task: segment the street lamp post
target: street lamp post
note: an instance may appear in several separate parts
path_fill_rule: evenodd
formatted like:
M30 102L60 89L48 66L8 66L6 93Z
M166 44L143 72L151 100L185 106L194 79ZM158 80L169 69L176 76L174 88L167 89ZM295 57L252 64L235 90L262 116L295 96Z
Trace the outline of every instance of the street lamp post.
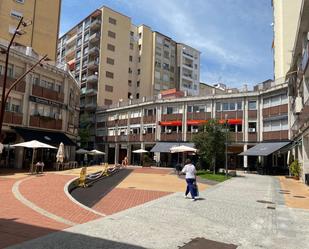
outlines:
M12 38L6 50L4 51L0 51L4 54L6 54L4 77L2 88L1 104L0 115L0 131L1 141L3 138L2 134L3 118L4 120L5 105L8 98L9 94L16 85L30 72L38 65L47 58L47 55L44 56L24 73L17 79L14 81L7 91L6 92L7 74L8 69L9 55L10 49L16 36L17 35L21 35L25 32L19 29L22 24L24 28L25 27L31 24L31 22L29 23L24 22L22 17L19 22L16 29L15 30Z

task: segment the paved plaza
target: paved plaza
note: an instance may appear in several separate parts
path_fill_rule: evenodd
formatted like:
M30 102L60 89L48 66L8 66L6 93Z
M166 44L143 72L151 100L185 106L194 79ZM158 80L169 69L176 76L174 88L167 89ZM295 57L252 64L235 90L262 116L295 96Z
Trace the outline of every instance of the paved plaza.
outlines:
M309 208L309 199L307 195L302 198L294 197L294 204L292 197L307 193L297 191L308 191L307 186L301 185L304 189L297 188L293 190L291 186L295 186L296 180L267 176L245 174L215 186L201 185L201 200L194 202L183 197L184 180L180 179L169 170L144 169L140 168L134 171L89 210L71 201L64 193L65 184L76 176L72 172L68 175L51 173L38 177L31 177L13 179L9 178L0 178L1 190L1 223L0 227L1 239L0 247L13 246L9 248L145 248L178 248L198 237L234 245L238 248L306 248L309 243L309 210L302 208L292 208L291 205L299 205ZM285 198L290 198L289 203Z

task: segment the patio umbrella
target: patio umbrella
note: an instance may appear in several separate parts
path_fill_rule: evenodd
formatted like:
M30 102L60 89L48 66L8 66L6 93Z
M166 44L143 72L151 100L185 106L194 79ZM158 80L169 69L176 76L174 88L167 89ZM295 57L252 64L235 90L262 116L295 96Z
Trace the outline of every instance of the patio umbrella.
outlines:
M198 150L196 149L188 146L182 145L180 146L175 146L170 148L170 152L172 153L185 152L195 152Z
M56 157L57 158L56 162L58 162L63 163L65 155L64 154L64 144L61 142L59 146L59 147Z
M76 154L85 154L89 153L89 151L84 149L78 149L76 152Z
M31 166L30 168L32 174L33 168L33 163L34 159L35 151L37 148L42 148L57 149L57 148L47 144L40 142L36 140L32 140L32 141L25 142L12 145L12 147L22 147L31 148L33 149L32 160Z
M140 157L140 161L142 165L142 153L147 153L148 151L143 149L140 149L132 151L134 153L141 154Z
M98 150L94 150L96 149L92 150L87 154L92 155L105 155L105 153Z

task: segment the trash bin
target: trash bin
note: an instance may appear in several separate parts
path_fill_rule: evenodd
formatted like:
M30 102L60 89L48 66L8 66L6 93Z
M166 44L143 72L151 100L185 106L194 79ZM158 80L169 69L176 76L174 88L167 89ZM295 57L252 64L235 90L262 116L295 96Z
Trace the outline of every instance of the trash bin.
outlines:
M308 186L309 184L309 173L305 174L305 182Z

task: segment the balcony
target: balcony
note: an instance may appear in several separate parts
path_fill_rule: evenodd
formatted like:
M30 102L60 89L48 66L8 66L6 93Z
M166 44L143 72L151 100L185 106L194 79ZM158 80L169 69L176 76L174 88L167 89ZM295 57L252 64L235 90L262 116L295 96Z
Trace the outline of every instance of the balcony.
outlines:
M155 123L156 121L156 116L144 116L143 118L143 122L146 123Z
M76 40L77 36L77 34L74 35L66 41L66 45L68 45L74 41Z
M116 123L114 120L112 121L107 121L106 123L106 127L115 127Z
M97 32L93 34L89 37L89 42L94 43L100 40L100 32Z
M140 124L141 122L141 118L139 117L135 118L130 118L130 124Z
M93 82L97 82L98 80L98 75L91 75L87 77L87 82L91 82L92 83Z
M23 114L22 113L18 113L14 112L5 111L4 116L4 121L2 122L9 124L21 125L22 123Z
M118 121L118 125L121 126L127 126L127 124L128 120L126 119L119 119Z
M39 97L41 97L52 100L60 102L63 102L64 100L64 93L60 93L56 91L46 88L37 85L33 85L32 88L32 95Z
M31 115L29 125L33 127L37 127L41 128L58 130L62 130L62 120L60 119L56 119L48 117L33 115Z
M85 106L86 109L96 109L96 105L97 106L95 102L88 102L90 103L86 103Z
M146 133L148 134L143 134L143 141L146 142L154 142L155 140L155 134L153 133Z
M110 142L115 142L115 138L117 137L114 136L107 136L107 141Z
M97 89L92 88L90 89L86 89L85 94L89 96L97 95Z
M97 69L99 65L99 61L95 60L91 61L89 61L87 67L88 65L88 69Z
M98 19L96 19L92 21L90 25L90 29L95 30L99 29L101 26L102 21Z
M18 85L14 87L13 90L20 92L25 92L25 85L26 85L25 81L21 81L21 82L17 84ZM7 89L13 84L16 79L12 77L9 77L8 75L7 80L6 87ZM0 75L0 87L4 86L3 85L4 76L2 75Z
M182 121L182 114L164 114L161 116L162 120L163 121Z
M101 50L97 47L92 47L90 50L89 48L88 55L96 54L94 55L99 55L100 51Z
M139 142L140 140L140 134L130 134L129 137L129 141L132 142Z
M187 119L190 120L206 120L211 119L211 112L195 112L193 113L191 112L187 114Z

